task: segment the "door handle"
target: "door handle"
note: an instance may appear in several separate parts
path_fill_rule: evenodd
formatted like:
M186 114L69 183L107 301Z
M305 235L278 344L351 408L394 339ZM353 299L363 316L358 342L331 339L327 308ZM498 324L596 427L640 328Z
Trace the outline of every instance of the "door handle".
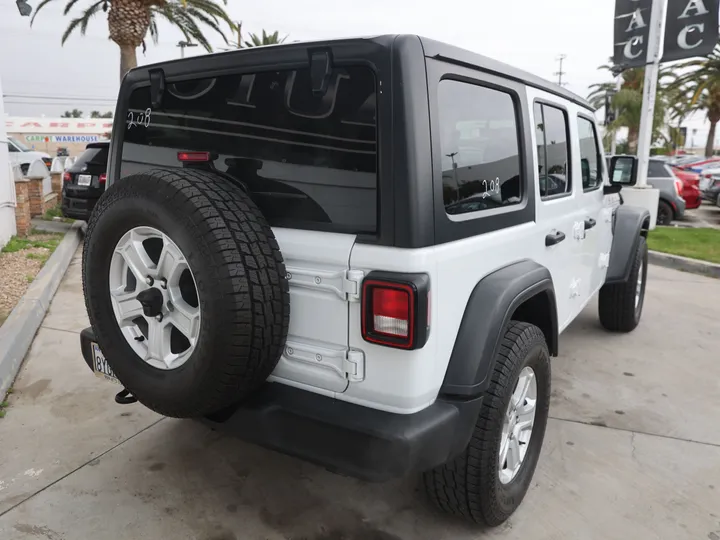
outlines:
M596 225L596 220L591 218L587 218L584 222L584 226L585 230L588 230L592 228Z
M546 235L545 240L545 245L550 246L555 245L561 242L565 239L565 235L562 231L558 231L553 234Z

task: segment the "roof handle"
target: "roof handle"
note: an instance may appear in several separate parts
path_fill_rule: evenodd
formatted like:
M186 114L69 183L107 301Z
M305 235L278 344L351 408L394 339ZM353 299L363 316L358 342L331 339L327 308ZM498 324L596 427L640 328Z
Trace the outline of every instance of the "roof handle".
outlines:
M332 52L328 49L308 50L310 65L310 74L312 93L316 96L321 97L325 95L327 91L332 73Z
M161 69L151 69L149 72L151 106L154 108L158 108L161 106L163 97L165 92L165 80L164 71Z

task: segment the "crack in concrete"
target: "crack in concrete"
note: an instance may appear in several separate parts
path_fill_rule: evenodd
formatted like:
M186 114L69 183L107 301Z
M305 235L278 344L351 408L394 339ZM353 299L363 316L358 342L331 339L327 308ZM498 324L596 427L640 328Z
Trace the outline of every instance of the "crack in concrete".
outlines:
M12 511L16 508L53 486L77 472L87 466L92 462L96 461L112 451L165 420L165 417L159 419L113 446L83 463L74 469L61 476L55 480L32 493L15 504L6 510L0 512L0 518Z
M550 416L547 418L554 420L579 424L606 429L631 433L633 435L638 434L653 437L691 443L720 448L720 444L711 442L701 441L679 437L641 431L626 428L603 425L589 421L579 420L573 419Z

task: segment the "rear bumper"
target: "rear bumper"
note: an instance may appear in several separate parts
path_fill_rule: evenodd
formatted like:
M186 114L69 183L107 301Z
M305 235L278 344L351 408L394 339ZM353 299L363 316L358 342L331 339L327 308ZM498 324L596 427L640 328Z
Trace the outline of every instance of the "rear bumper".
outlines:
M383 481L403 476L411 472L426 470L450 460L464 450L472 434L482 403L482 397L464 401L439 399L424 410L408 415L396 414L368 408L277 383L267 383L249 399L238 405L201 420L212 428L240 438L320 465L332 471L371 481ZM92 357L90 342L95 338L89 327L81 332L81 349L86 362L92 369Z
M89 218L98 199L96 198L79 198L66 196L63 192L62 203L62 212L65 217L87 221Z

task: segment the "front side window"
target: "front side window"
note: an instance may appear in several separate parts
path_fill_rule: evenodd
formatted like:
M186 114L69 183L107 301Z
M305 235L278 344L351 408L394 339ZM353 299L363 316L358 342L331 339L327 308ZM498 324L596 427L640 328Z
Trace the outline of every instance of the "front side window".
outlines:
M544 104L536 103L534 107L535 124L537 141L538 173L540 188L540 193L543 198L551 197L570 193L571 189L570 177L568 167L569 160L568 141L568 130L566 114L560 109Z
M659 161L651 160L650 159L648 169L648 177L655 178L670 178L671 176L670 172L667 169L665 164Z
M520 203L522 199L519 148L515 104L510 94L481 86L450 80L441 80L438 90L440 131L441 135L443 198L446 214L454 215L506 207Z
M587 191L599 187L602 183L602 172L600 160L598 139L593 123L589 120L580 116L578 119L578 131L580 147L581 167L581 172L583 189Z

